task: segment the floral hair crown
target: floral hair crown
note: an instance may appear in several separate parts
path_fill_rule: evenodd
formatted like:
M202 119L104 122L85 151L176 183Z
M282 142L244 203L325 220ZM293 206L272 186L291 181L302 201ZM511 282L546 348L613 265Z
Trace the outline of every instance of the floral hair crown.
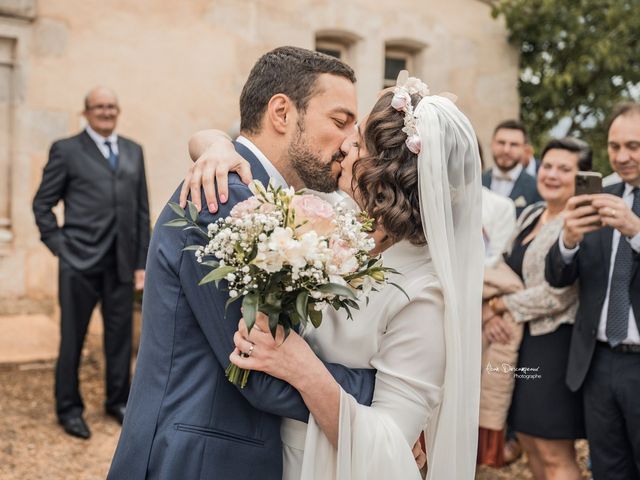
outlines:
M411 95L418 94L422 97L429 95L429 89L427 85L419 79L415 77L408 77L408 71L402 70L398 75L396 87L394 89L394 95L391 102L391 106L395 109L404 113L404 126L402 130L407 135L406 144L409 150L413 153L418 154L421 149L421 141L416 128L414 110L411 101Z

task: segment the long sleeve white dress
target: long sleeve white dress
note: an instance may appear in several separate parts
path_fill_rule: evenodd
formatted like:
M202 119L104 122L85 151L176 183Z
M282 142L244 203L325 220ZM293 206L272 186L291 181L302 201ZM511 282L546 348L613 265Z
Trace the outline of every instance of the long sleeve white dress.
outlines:
M307 331L304 336L318 355L326 361L339 363L356 368L374 368L377 372L372 407L359 405L347 392L341 391L339 445L336 451L311 416L308 424L288 419L283 420L282 429L284 463L284 480L356 480L421 479L411 449L422 431L432 429L442 397L445 367L444 300L427 247L417 247L403 240L383 252L384 265L397 269L402 275L393 278L407 293L411 300L393 285L371 294L369 304L354 312L354 320L347 320L345 313L327 309L321 327Z

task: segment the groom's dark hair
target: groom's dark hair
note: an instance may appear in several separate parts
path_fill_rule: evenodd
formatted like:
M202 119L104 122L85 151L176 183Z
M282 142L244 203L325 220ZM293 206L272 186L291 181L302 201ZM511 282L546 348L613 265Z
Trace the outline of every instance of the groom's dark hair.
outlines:
M355 84L356 80L354 72L350 67L338 59L324 54L293 46L285 46L274 49L262 56L253 67L245 84L240 97L240 103L241 131L253 134L259 133L262 119L270 100L274 95L283 94L289 97L293 102L301 117L303 117L310 99L315 94L314 89L317 77L321 74L326 73L343 77Z

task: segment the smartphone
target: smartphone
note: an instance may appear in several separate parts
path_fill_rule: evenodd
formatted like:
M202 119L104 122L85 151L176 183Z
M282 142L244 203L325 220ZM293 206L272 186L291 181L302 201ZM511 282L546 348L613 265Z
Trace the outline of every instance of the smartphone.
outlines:
M575 196L586 194L596 194L602 192L602 175L598 172L580 171L576 174L575 181ZM596 220L590 225L601 227L602 225L601 220ZM576 207L579 207L592 204L590 200L581 203Z
M602 174L598 172L580 171L575 175L575 196L586 194L596 194L602 192Z

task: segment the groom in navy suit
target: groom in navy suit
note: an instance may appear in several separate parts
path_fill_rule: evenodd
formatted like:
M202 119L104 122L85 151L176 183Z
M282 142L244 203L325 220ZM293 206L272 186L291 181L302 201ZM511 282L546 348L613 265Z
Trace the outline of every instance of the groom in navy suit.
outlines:
M247 479L280 480L282 476L280 426L281 416L307 421L309 413L298 392L286 383L258 372L253 372L246 387L240 390L226 380L224 372L234 347L233 338L241 315L239 302L232 303L225 314L226 292L210 284L198 287L198 282L206 273L191 251L182 251L185 246L203 242L194 231L162 227L176 215L166 206L159 218L149 248L143 310L144 322L137 366L121 435L108 479ZM355 78L352 70L340 61L318 53L294 47L281 47L262 56L253 68L240 96L241 135L234 147L250 164L254 177L266 184L270 179L278 185L327 191L335 190L347 139L353 130L356 118ZM375 375L373 370L349 369L341 365L326 364L337 381L362 404L371 404ZM228 215L232 206L252 195L238 177L229 177L229 199L214 216L203 208L198 221L203 226ZM178 203L179 189L170 200Z

